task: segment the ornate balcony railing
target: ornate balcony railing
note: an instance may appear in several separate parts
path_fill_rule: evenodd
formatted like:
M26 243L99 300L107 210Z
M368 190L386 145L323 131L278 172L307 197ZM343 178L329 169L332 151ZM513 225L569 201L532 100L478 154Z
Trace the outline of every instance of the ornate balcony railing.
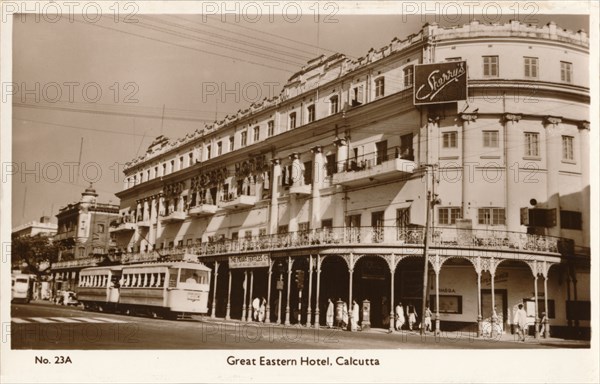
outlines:
M161 257L178 256L186 253L202 256L222 254L233 254L245 252L257 252L295 248L335 245L360 246L364 245L397 246L414 246L418 247L424 245L424 228L370 227L355 227L353 228L323 228L307 231L261 236L248 237L239 239L222 239L217 241L189 246L183 246L157 252L134 254L132 256L124 255L124 262L151 261L157 260ZM499 230L477 229L459 229L451 227L435 227L430 232L430 245L434 247L486 249L526 252L558 253L560 238Z

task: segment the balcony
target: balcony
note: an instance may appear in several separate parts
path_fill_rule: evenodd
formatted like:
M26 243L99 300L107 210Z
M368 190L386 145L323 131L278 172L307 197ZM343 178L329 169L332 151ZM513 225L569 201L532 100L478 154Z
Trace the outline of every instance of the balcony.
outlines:
M404 248L413 251L424 246L424 228L400 228L393 226L383 227L323 228L307 231L260 236L237 239L222 239L215 241L186 247L182 246L160 252L163 257L177 258L181 254L189 254L199 256L222 255L272 251L308 249L312 252L319 252L315 248L324 249L330 247L337 249L344 247L399 247L397 252L402 253ZM470 254L477 251L486 250L500 253L505 252L513 258L515 253L540 253L558 256L561 238L498 230L476 229L459 229L452 227L441 227L430 230L431 239L430 244L431 248L455 249L459 252L466 250ZM132 258L136 260L144 257L142 253ZM418 254L422 254L422 250L418 250Z
M135 231L136 227L136 223L130 222L122 222L117 225L118 226L113 226L109 228L109 233L124 233L131 232Z
M150 228L151 226L150 220L148 219L146 220L141 220L136 223L138 227L143 228Z
M169 214L165 215L162 215L160 218L161 223L167 224L170 223L175 223L184 221L188 215L184 212L180 211L174 211Z
M218 208L216 205L210 204L200 204L189 208L188 212L190 216L198 217L202 217L214 215L216 212Z
M411 160L412 156L401 157L397 148L393 148L382 153L372 153L364 155L355 159L351 159L338 164L338 168L343 171L333 175L333 183L346 186L361 186L394 179L402 175L413 173L417 166L415 162Z
M290 186L289 191L290 194L307 195L311 195L312 193L312 185L310 184L306 184L302 185L294 185Z
M223 209L232 210L241 209L254 206L258 200L258 196L250 195L240 194L242 195L229 194L226 199L224 198L219 202L218 207Z

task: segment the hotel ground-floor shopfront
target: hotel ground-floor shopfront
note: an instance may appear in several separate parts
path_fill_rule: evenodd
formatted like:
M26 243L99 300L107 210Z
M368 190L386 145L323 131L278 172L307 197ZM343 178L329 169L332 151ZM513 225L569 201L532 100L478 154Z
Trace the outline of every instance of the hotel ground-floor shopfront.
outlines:
M304 237L278 236L252 241L247 239L205 247L185 249L213 269L213 273L209 304L210 317L254 321L253 300L265 301L265 323L298 324L305 326L325 326L329 299L333 302L338 316L337 305L343 302L351 304L355 299L360 307L358 324L363 327L394 329L395 307L401 302L405 313L409 305L415 306L420 322L423 287L423 242L406 240L379 244L371 232L350 241L322 241L323 233ZM558 239L533 235L520 234L520 244L473 240L450 243L433 240L429 251L428 288L434 328L443 331L467 330L483 336L514 332L513 321L518 304L524 304L529 320L531 332L537 334L542 327L543 312L547 314L542 336L547 336L550 328L553 336L566 336L573 325L589 330L589 322L568 314L571 302L589 302L589 269L579 269L576 279L569 272L565 256L558 252Z

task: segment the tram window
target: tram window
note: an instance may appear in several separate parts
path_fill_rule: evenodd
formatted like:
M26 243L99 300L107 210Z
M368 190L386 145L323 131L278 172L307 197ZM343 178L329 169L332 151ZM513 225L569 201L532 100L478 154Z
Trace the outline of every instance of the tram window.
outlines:
M176 287L177 283L177 279L178 269L176 268L173 268L169 269L169 282L168 286L171 287Z
M200 271L193 269L186 269L182 268L180 277L179 281L182 282L194 284L198 284L199 282L199 277L198 272Z

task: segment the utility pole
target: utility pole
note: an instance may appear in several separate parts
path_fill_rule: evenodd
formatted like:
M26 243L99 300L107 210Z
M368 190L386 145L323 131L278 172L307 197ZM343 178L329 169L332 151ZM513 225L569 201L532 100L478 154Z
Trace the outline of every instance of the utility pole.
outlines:
M429 256L428 258L429 248L430 230L432 218L431 217L431 210L434 205L438 203L438 199L434 192L435 188L435 165L431 164L425 164L426 191L427 189L426 198L426 223L424 233L424 256L423 279L422 304L420 335L425 334L425 324L424 324L426 308L428 299L428 276ZM430 189L429 185L429 168L432 167L432 185Z

